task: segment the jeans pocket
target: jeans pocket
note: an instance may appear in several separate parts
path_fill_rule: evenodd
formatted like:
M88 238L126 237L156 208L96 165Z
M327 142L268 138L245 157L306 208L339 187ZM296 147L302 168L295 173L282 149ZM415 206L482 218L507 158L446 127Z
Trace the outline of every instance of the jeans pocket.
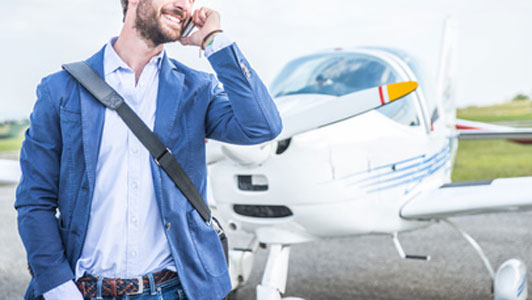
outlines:
M177 299L182 300L188 300L188 299L183 289L179 288L178 287L177 292L179 298Z
M187 299L182 288L180 288L176 286L169 289L167 289L163 290L159 288L157 294L157 299L160 300L187 300Z

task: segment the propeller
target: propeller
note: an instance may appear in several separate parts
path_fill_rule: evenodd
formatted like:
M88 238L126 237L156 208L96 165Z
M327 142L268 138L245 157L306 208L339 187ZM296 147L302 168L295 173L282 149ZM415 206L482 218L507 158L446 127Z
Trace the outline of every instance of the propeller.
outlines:
M287 139L299 134L330 125L380 107L396 100L400 99L416 90L418 86L417 82L411 81L407 81L381 86L360 91L338 97L328 96L304 95L290 96L293 101L286 99L278 104L283 124L283 129L280 135L273 141L258 145L248 146L242 146L227 144L221 145L221 152L230 159L239 164L244 166L248 166L260 164L270 157L275 151L277 142ZM309 97L303 101L298 101L302 97Z
M410 81L385 85L356 92L339 97L332 98L322 98L317 101L307 103L303 106L288 110L281 113L283 122L283 130L276 140L283 140L302 133L336 123L363 113L380 107L405 96L416 90L418 86L417 82Z

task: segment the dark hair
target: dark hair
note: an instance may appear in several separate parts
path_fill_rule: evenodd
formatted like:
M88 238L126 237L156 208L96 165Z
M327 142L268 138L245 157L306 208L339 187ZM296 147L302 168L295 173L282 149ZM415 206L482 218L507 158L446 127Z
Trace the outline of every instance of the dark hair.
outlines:
M124 19L125 21L125 18L128 6L128 0L120 0L121 2L121 4L123 8L123 13Z

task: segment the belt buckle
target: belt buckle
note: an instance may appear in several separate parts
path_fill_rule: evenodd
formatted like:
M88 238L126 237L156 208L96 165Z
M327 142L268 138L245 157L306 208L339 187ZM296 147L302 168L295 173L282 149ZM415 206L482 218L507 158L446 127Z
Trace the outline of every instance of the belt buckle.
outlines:
M138 277L136 278L132 278L138 280L138 290L135 292L129 293L127 293L125 294L129 296L134 295L138 295L143 293L144 291L143 279L142 277Z

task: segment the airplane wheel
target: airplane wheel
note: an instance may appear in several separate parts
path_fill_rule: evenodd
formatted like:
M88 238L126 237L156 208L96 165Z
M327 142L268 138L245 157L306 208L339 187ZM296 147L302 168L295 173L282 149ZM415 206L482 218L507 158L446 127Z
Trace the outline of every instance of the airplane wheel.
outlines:
M496 273L494 281L494 299L497 300L501 299L516 300L526 300L528 295L527 284L527 272L526 267L523 262L517 259L509 259L501 265Z

